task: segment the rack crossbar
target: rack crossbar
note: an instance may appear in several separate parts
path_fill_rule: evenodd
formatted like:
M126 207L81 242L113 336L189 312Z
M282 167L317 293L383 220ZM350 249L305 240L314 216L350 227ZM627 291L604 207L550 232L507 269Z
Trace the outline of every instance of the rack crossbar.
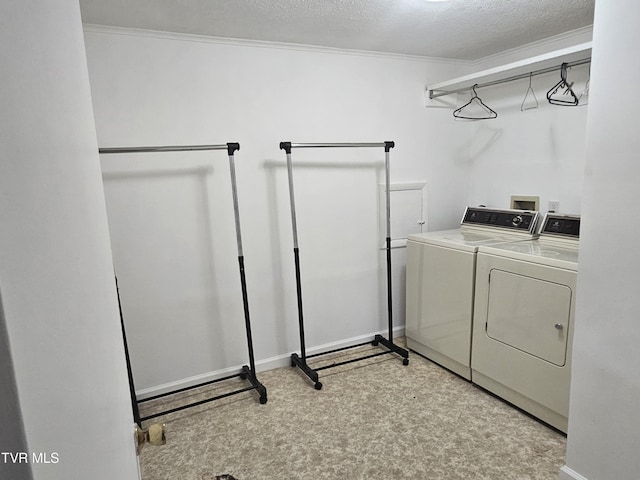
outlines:
M242 393L258 388L255 384L251 386L247 387L223 394L213 397L194 402L170 409L166 410L142 417L141 416L140 422L142 422L154 418L173 413L197 406L205 404L210 402Z
M228 144L221 144L219 145L194 145L172 146L154 146L132 147L115 147L99 148L99 154L112 154L135 153L166 152L189 151L216 150L224 150L228 149Z
M562 66L554 66L536 70L529 72L511 76L505 78L477 84L473 85L477 89L487 87L531 77L552 72L559 70ZM447 95L465 92L471 90L473 86L469 86L451 90L429 90L429 98L433 99ZM586 64L591 62L591 57L578 60L571 62L567 62L567 67L571 67Z
M334 353L351 349L367 345L372 345L372 340L365 342L348 346L338 348L330 350L315 354L305 356L308 358L312 358Z
M291 148L339 148L362 147L384 147L386 143L382 142L373 143L369 142L370 143L364 142L366 143L291 143Z
M393 353L392 351L381 351L383 352L378 352L352 359L346 360L339 362L335 362L329 365L322 366L314 368L317 371L319 371L336 367L356 362L363 360L380 356L388 354Z
M153 396L138 400L139 405L141 403L147 402L174 395L180 393L192 390L199 388L235 378L242 377L245 373L239 373L204 382L199 383L194 385L170 391L165 393L159 394Z

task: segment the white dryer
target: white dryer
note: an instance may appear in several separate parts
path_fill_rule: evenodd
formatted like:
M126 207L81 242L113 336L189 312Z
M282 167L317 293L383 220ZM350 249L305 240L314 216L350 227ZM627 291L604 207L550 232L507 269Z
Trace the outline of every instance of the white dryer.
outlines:
M524 242L483 246L478 249L475 293L472 361L472 381L562 431L567 433L572 339L573 334L576 284L578 264L578 245L580 220L578 216L546 214L538 239Z
M467 207L459 229L439 231L410 235L407 241L406 297L406 335L408 348L447 368L466 379L471 381L471 350L476 254L480 246L513 241L533 239L539 213L526 211Z

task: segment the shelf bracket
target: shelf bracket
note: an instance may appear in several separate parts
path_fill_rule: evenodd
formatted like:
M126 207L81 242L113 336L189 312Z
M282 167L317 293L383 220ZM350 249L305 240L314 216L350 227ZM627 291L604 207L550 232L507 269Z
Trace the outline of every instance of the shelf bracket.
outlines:
M425 107L432 108L446 108L448 109L457 107L457 97L450 97L440 96L433 98L432 93L438 91L434 91L427 89L425 92Z

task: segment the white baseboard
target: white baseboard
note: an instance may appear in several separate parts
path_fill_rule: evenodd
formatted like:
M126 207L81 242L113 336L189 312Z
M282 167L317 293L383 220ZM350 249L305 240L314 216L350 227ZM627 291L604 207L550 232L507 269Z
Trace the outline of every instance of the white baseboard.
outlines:
M558 480L588 480L587 478L581 475L564 464L560 469L559 473Z
M163 394L183 388L185 388L218 379L238 373L243 365L236 366L189 377L179 380L135 391L138 400L143 400L150 397ZM313 355L340 348L359 344L373 338L376 334L387 335L388 331L385 330L325 344L315 347L307 348L307 355ZM290 366L291 353L276 356L256 361L256 371L261 372L283 367ZM400 326L393 329L394 338L404 336L405 332L405 326Z

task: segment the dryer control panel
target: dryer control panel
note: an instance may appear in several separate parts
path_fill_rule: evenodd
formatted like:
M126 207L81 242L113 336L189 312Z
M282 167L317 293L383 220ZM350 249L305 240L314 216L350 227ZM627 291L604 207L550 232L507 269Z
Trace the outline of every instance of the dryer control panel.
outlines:
M464 225L472 225L482 227L495 227L526 232L534 234L538 216L538 212L510 209L492 209L484 207L467 207L461 223Z
M540 232L541 235L554 235L571 238L578 239L580 230L580 217L576 215L566 215L547 213L544 219Z

